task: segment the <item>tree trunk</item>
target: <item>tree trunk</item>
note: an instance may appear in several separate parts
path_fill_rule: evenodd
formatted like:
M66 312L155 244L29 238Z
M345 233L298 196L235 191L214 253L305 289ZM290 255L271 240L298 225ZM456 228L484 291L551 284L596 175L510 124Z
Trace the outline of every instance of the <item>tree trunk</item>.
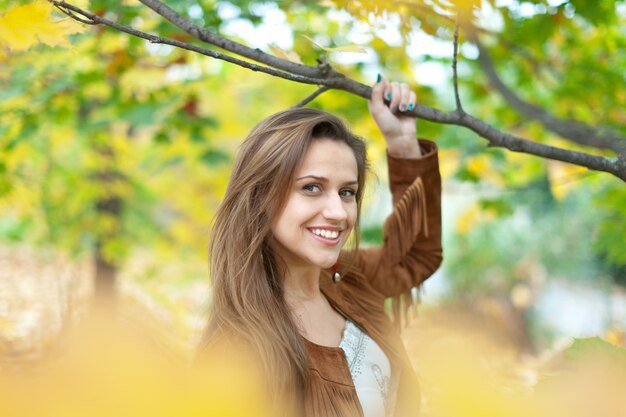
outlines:
M118 270L117 266L106 255L105 246L108 241L115 238L120 233L123 202L118 196L113 195L101 199L96 202L97 219L102 219L104 218L113 219L115 226L110 230L106 230L98 233L96 246L94 254L95 274L94 293L96 300L113 301L116 297L116 278ZM110 188L115 181L119 181L119 174L109 167L113 165L114 155L114 151L108 146L104 146L98 149L99 153L105 157L109 162L104 170L96 175L96 180L101 188L105 190Z
M95 274L94 289L94 294L97 299L111 301L116 298L116 283L117 267L105 259L102 254L100 242L98 242L97 249L94 253Z

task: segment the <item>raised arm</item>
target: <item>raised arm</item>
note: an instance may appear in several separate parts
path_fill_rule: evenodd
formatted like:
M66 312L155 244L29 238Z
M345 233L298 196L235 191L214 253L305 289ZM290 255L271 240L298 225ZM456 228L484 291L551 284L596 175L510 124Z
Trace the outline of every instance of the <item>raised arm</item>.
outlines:
M406 84L392 83L383 78L373 88L372 97L368 104L371 113L386 140L389 165L389 177L394 209L383 226L383 247L360 250L358 257L358 264L374 288L386 297L396 296L407 292L413 287L417 286L436 271L442 261L441 232L441 181L439 172L437 146L433 142L417 138L416 120L412 117L402 113L415 105L416 95Z
M390 82L380 75L380 81L373 86L371 98L368 102L368 107L386 142L388 154L395 157L404 158L417 158L421 156L421 151L417 139L416 119L403 113L412 109L416 102L416 94L404 83Z

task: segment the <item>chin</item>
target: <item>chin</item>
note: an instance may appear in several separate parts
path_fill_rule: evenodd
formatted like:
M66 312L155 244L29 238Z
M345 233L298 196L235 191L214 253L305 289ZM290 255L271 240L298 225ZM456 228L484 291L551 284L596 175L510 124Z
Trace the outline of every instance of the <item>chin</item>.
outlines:
M338 256L335 256L335 257L319 262L317 265L323 269L328 269L332 267L337 262L338 258Z

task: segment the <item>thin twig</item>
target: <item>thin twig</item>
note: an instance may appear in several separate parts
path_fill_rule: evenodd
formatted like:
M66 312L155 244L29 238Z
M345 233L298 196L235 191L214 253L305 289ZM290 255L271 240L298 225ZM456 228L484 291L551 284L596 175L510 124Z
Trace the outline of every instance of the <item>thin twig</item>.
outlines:
M63 13L67 15L69 17L79 22L89 25L97 25L98 23L91 19L85 19L75 14L72 10L67 8L66 5L62 4L62 2L54 1L52 1L52 4Z
M458 54L458 46L459 42L458 38L459 30L459 17L457 12L455 24L454 38L453 47L453 59L452 63L453 73L453 78L454 90L456 105L456 112L464 113L460 98L458 84L458 77L457 68L458 60L457 62Z
M328 86L322 86L317 90L313 93L304 99L292 106L292 108L297 108L305 106L307 104L312 101L316 98L321 94L330 89Z
M53 4L70 17L74 19L76 14L82 15L96 24L102 24L134 36L147 40L152 43L168 45L195 52L200 54L232 63L251 70L261 72L289 80L307 84L313 84L317 85L324 84L324 80L285 72L252 63L235 58L229 55L203 48L177 40L162 37L143 32L135 29L112 21L81 9L64 1L53 1Z

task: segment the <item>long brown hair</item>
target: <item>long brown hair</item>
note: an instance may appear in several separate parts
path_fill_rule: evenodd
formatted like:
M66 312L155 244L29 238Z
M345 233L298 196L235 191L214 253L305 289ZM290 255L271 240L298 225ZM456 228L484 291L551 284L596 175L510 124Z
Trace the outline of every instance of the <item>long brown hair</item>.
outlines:
M219 334L235 337L251 347L260 360L261 369L273 384L272 391L281 396L295 389L301 393L307 377L308 370L305 346L284 299L281 261L270 247L271 224L286 199L297 168L312 141L321 137L344 142L352 149L357 162L359 187L356 198L359 214L368 166L364 141L351 133L340 119L323 111L307 108L282 111L263 120L252 130L239 149L224 199L215 214L210 243L210 274L212 281L212 306L205 342ZM352 239L354 249L358 249L358 215Z

